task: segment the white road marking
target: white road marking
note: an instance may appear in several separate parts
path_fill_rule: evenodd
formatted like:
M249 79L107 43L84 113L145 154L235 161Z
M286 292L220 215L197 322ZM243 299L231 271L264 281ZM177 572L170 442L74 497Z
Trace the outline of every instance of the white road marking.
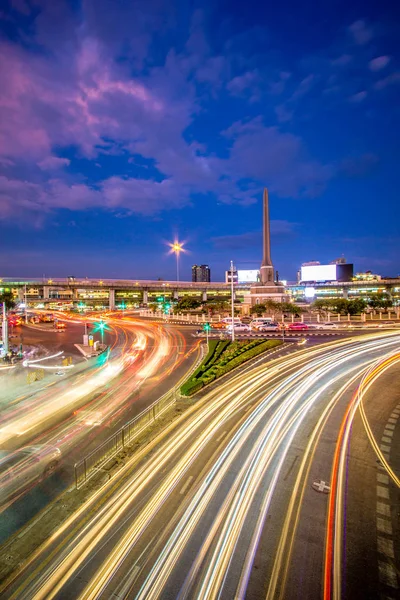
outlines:
M389 453L390 451L390 446L388 446L383 444L382 443L380 447L382 451L383 452L385 452Z
M389 489L381 486L377 486L377 494L379 497L389 499Z
M193 476L189 476L189 477L185 484L182 488L180 492L181 495L183 495L189 486L194 477Z
M389 438L385 436L383 436L381 440L383 442L387 444L390 444L392 440Z
M391 563L384 562L379 560L379 576L381 581L385 584L391 587L396 588L398 587L397 583L397 579L396 572L394 568Z
M385 555L390 558L394 558L394 548L393 541L390 539L385 538L381 536L379 536L377 541L378 543L378 552Z
M388 437L392 437L394 433L394 431L392 430L385 429L384 432L384 436Z
M388 419L388 423L395 424L397 423L397 418L394 418L392 417Z
M380 502L378 500L377 505L377 513L384 516L389 517L391 517L390 505L386 503Z
M391 521L378 517L377 520L377 526L378 532L390 535L393 533Z
M386 427L386 429L393 430L395 429L394 425L390 424L387 424Z
M389 476L385 474L381 473L378 473L377 476L377 481L380 483L387 485L389 484Z

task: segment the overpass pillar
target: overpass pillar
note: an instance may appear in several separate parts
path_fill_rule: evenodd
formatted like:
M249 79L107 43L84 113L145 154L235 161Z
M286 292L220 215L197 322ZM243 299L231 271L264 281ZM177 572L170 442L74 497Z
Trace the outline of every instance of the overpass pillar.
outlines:
M348 289L344 287L342 288L343 294L343 298L348 299Z
M173 294L173 298L176 300L180 299L179 298L179 294L178 290L174 290Z
M147 290L143 290L143 304L147 304L148 302L148 292Z
M49 286L43 286L43 299L49 299L49 293L50 289Z
M114 289L110 289L109 292L109 309L111 310L115 310L115 291Z
M20 302L24 302L25 297L24 292L24 288L18 288L18 301Z
M207 301L207 292L205 289L202 293L202 301L205 302Z

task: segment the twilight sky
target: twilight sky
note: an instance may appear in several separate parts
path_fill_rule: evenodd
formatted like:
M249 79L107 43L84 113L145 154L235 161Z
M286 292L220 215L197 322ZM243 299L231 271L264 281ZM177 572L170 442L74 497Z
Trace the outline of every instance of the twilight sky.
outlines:
M204 0L0 0L0 276L74 276L175 279L175 259L167 254L166 242L177 236L191 252L182 257L181 278L189 280L192 263L209 263L213 280L221 280L231 258L239 268L258 268L261 257L262 188L269 187L272 225L272 259L282 278L293 280L301 262L312 260L329 261L342 255L357 268L394 276L400 273L399 141L400 105L400 7L391 0L333 0L329 2Z

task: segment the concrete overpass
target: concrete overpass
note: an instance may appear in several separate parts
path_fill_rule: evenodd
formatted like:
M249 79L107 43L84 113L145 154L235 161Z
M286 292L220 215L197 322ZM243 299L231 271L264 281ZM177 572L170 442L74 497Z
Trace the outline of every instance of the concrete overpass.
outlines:
M203 301L214 298L230 298L230 284L223 282L206 283L144 280L100 279L67 277L68 278L0 278L0 290L10 291L22 302L25 298L25 289L27 301L31 304L43 303L47 305L53 302L85 303L90 306L96 305L113 309L123 303L128 306L155 302L160 295L170 299L174 298L191 297ZM355 281L339 283L300 284L288 284L285 289L290 299L296 302L303 302L318 298L367 298L377 294L387 293L394 303L400 306L400 278L374 281ZM250 302L250 284L235 284L235 299L240 302ZM313 289L314 296L309 296Z

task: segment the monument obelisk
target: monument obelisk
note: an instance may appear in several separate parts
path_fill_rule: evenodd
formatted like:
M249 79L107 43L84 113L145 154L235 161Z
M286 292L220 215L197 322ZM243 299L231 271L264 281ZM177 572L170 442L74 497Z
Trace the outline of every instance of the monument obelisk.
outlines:
M271 260L270 237L269 201L268 191L265 187L263 194L263 256L260 271L260 278L262 285L271 285L274 281L274 268Z
M274 267L272 263L271 256L270 228L269 207L269 199L267 187L265 188L263 194L263 252L260 270L260 282L251 286L250 293L251 305L263 303L268 299L280 302L289 300L286 295L284 286L274 279Z

